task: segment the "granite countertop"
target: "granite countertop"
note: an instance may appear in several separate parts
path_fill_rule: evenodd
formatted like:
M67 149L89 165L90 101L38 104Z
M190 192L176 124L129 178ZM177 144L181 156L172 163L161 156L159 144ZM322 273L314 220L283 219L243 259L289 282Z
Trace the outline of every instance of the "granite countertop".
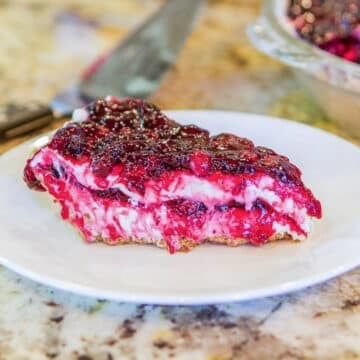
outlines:
M360 268L320 285L288 295L241 303L211 306L177 307L138 305L95 300L45 287L0 267L0 359L67 359L90 360L171 358L186 359L360 359ZM174 69L167 75L160 88L151 98L163 108L217 108L271 114L294 119L349 137L332 123L297 85L287 69L256 52L247 41L244 30L248 22L257 15L259 5L257 1L225 0L210 0L197 27L182 52ZM46 102L59 90L73 82L80 70L101 52L109 48L156 7L160 2L149 0L132 0L91 2L84 0L12 0L0 2L1 35L0 56L0 104L33 100ZM0 144L1 152L24 140L28 136Z

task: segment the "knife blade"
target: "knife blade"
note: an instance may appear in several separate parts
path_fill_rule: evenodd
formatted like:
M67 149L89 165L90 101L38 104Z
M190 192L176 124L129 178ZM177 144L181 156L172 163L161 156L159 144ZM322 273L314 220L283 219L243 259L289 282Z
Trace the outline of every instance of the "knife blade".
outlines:
M84 106L98 97L104 97L110 94L120 98L131 96L141 98L147 98L159 85L164 75L174 63L186 39L192 30L198 14L203 4L203 0L167 0L158 10L109 53L100 57L84 71L77 84L66 89L55 96L48 105L35 104L21 105L11 105L0 110L0 137L5 138L11 138L44 126L57 118L68 115L76 108Z

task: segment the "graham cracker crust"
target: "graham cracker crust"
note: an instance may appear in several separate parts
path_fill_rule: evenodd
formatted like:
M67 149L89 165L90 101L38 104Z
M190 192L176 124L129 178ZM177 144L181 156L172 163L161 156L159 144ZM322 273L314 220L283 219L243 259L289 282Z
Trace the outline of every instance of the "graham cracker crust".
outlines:
M218 244L225 245L231 247L237 247L241 245L250 244L250 242L248 239L240 238L233 239L228 237L223 237L211 237L198 242L193 240L189 238L184 238L180 240L180 248L176 251L184 252L188 252L194 248L202 244L207 243ZM98 236L95 242L101 242L111 246L129 244L134 244L153 245L165 249L169 249L167 244L165 240L161 240L157 242L146 239L131 239L119 238L114 241ZM287 233L283 234L276 234L271 237L266 243L272 242L283 241L299 241Z

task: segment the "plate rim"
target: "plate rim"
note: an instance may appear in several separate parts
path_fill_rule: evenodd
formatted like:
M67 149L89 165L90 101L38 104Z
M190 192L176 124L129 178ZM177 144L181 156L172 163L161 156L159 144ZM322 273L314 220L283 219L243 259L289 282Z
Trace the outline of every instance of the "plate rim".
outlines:
M309 276L300 280L285 282L279 285L257 290L249 290L245 292L241 290L236 291L226 291L222 293L213 294L180 296L176 294L170 295L156 295L145 293L141 293L137 291L136 295L124 290L121 294L117 291L113 292L106 290L96 290L90 287L66 281L62 281L27 270L10 263L0 255L0 264L10 270L23 277L41 285L57 290L68 292L74 295L81 296L85 296L93 299L140 304L180 306L210 305L215 304L223 304L261 299L269 297L284 295L303 290L327 281L352 270L359 266L360 260L356 260L346 266L340 266L330 272L323 271L315 276Z

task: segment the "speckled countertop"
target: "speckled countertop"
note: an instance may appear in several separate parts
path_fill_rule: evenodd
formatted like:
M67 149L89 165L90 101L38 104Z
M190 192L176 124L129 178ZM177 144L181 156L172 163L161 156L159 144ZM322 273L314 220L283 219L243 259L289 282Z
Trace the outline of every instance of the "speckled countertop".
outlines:
M21 277L0 267L0 359L76 359L80 360L101 359L218 359L360 359L360 269L315 287L289 295L236 304L212 306L176 307L137 305L94 300L51 289ZM258 1L225 0L211 0L198 26L186 45L175 67L167 76L152 100L165 108L216 108L273 114L313 124L349 138L328 119L298 86L285 68L259 54L249 45L244 32L246 25L258 12ZM157 6L159 2L148 0L133 0L91 2L84 0L13 0L0 2L0 100L1 104L30 100L47 101L60 89L73 82L79 71L99 53L109 48ZM1 152L24 140L23 138L0 144Z

